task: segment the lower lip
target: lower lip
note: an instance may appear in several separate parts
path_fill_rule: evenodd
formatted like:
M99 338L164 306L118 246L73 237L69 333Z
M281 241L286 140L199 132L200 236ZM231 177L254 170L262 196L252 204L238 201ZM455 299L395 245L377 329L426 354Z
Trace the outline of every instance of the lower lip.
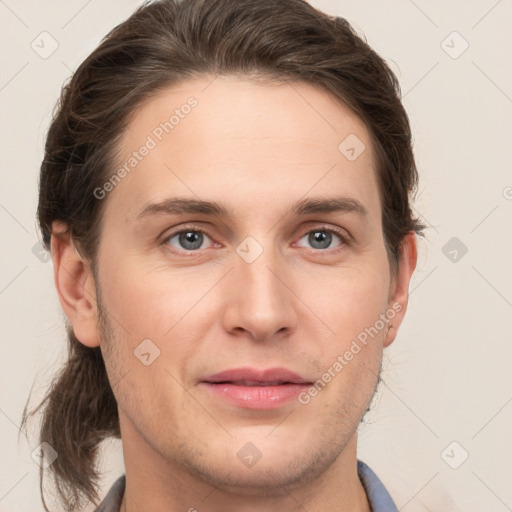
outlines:
M227 383L215 383L201 382L209 391L234 404L240 407L252 409L271 409L280 407L296 399L299 394L310 386L310 384L286 384L270 386L246 386Z

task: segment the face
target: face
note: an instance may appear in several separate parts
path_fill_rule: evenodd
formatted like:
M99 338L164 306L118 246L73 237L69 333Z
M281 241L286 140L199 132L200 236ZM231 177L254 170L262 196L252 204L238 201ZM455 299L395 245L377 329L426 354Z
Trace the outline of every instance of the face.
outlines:
M158 94L135 112L120 146L116 170L125 167L99 194L105 203L98 257L96 291L101 299L98 343L102 347L109 378L118 403L125 457L148 457L161 468L178 468L216 486L244 490L297 485L322 472L355 446L355 430L372 397L379 373L383 347L391 341L405 311L405 301L397 301L397 281L390 271L382 230L381 209L372 143L367 128L352 112L325 91L306 84L261 85L234 76L192 80Z

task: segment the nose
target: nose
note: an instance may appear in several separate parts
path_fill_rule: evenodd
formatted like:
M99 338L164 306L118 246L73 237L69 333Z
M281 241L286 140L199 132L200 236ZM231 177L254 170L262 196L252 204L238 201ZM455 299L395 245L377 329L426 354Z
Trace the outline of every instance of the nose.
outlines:
M225 330L231 334L239 336L250 336L256 341L274 340L286 337L293 333L297 327L297 298L293 292L293 284L290 273L286 271L286 264L278 254L267 248L253 261L247 260L237 254L234 255L234 268L229 274L226 285L226 299L223 320Z

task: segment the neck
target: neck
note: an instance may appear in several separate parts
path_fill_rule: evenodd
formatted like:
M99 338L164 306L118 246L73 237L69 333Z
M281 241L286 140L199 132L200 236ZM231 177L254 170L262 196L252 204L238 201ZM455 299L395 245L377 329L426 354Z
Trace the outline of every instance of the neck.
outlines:
M265 488L263 492L245 488L231 488L220 483L216 486L206 482L178 464L165 460L137 435L135 431L125 427L123 434L123 448L126 472L126 488L120 512L134 512L141 510L148 512L175 511L204 512L294 512L300 510L311 512L318 512L325 510L334 510L338 512L370 512L370 507L363 487L357 474L357 460L356 455L357 433L354 434L334 462L321 475L316 475L294 487L286 488Z

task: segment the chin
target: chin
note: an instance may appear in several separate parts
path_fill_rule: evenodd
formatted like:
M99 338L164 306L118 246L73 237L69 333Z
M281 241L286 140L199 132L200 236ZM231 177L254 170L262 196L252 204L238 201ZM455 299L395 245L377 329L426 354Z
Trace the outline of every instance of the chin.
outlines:
M275 453L267 458L263 455L260 460L251 467L246 467L235 455L233 458L219 457L210 463L202 458L197 458L193 460L181 461L182 466L192 475L208 484L226 492L243 496L277 497L288 495L292 491L298 488L303 487L321 475L335 460L338 454L336 452L326 453L313 452L310 454L302 453L299 459L296 451L294 456L281 456ZM224 461L219 465L219 460Z
M273 468L270 470L264 467L256 468L241 468L234 465L226 471L226 468L217 470L214 468L201 468L195 467L191 468L195 476L211 486L228 493L243 496L275 497L288 495L290 490L300 486L304 480L309 480L309 478L294 473L290 470L290 466L283 468Z

